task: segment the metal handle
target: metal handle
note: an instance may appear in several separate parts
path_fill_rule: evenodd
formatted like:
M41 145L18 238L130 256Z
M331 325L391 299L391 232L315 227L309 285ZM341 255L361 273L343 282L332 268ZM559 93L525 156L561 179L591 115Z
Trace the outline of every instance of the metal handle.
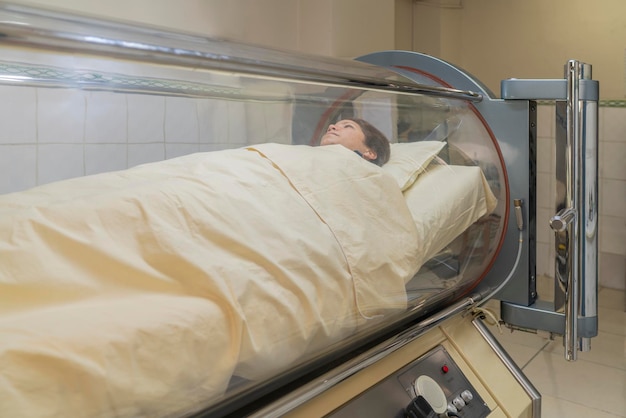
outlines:
M550 219L550 227L556 232L561 232L565 231L568 227L576 218L576 210L573 208L567 208L560 211L554 216Z
M580 70L577 61L568 61L567 66L567 92L568 96L567 107L567 132L569 148L569 171L568 198L575 211L579 200L579 191L576 185L576 179L580 175L579 158L580 116L578 111ZM570 262L570 273L567 278L567 284L565 314L565 329L564 342L566 359L572 361L577 359L578 329L577 325L578 311L578 299L579 295L578 288L579 271L578 266L578 254L576 250L569 252ZM578 224L573 224L570 243L573 242L575 248L578 234Z
M578 350L588 351L590 339L578 337L578 317L597 316L597 121L597 102L580 100L580 80L590 78L591 66L571 59L566 66L567 90L566 127L566 135L564 147L565 156L560 179L557 165L557 181L562 180L564 191L563 200L556 203L561 209L550 221L550 225L555 232L555 275L564 292L565 328L564 336L565 358L570 361L576 360Z

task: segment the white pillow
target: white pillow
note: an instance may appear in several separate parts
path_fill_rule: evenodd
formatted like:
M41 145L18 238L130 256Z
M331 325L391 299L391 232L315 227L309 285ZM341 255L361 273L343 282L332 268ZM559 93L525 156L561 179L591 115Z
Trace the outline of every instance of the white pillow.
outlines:
M410 187L417 178L431 161L441 150L444 146L446 142L438 141L419 141L421 142L403 143L392 143L390 158L388 162L381 167L394 178L401 189L403 191Z
M490 188L479 166L436 165L431 167L408 189L403 194L420 236L420 249L423 253L423 261L427 260L436 254L481 217L492 212L496 208L497 200Z

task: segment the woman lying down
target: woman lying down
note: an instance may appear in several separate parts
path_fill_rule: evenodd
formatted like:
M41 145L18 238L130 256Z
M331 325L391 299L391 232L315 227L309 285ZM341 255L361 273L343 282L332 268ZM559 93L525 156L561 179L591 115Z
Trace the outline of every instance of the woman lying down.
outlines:
M335 145L317 147L264 144L247 148L195 154L120 171L67 180L0 197L0 403L3 415L14 417L143 416L169 416L223 394L232 376L255 380L267 378L348 335L372 318L406 309L405 282L413 276L423 262L417 230L397 181L370 160L382 164L390 153L369 143L349 144L363 132L357 120L331 125L321 142Z

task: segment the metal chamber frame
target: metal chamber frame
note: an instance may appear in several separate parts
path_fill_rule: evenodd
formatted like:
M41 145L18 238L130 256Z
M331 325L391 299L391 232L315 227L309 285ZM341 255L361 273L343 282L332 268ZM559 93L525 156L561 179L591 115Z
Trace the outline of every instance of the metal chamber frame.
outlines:
M446 62L419 54L398 51L371 54L363 58L367 62L398 69L411 78L407 69L416 68L441 80L442 84L464 89L474 89L483 93L483 100L473 104L485 119L502 145L511 191L511 211L515 213L519 235L522 262L514 265L511 258L518 237L511 222L508 230L503 252L485 280L478 287L478 293L490 299L489 288L496 289L495 297L502 301L502 315L504 322L515 328L547 331L565 336L565 358L575 360L577 351L590 349L589 338L597 335L597 234L598 134L597 129L599 89L598 82L591 79L591 65L573 60L565 64L564 79L510 79L502 81L502 99L497 99L472 76ZM548 220L536 219L536 104L537 100L554 100L556 112L556 169L557 193L554 218ZM535 262L536 250L534 246L537 222L549 222L555 233L555 298L553 302L537 300ZM505 284L499 281L503 276L508 276Z
M597 83L590 80L590 68L574 61L570 66L567 80L508 80L503 85L503 99L497 99L476 79L448 63L419 54L393 51L366 56L351 64L344 61L306 56L186 35L175 34L82 18L75 21L53 11L44 12L24 7L0 3L2 44L12 47L70 51L132 61L215 69L222 71L262 76L271 79L291 79L311 83L322 83L335 86L410 95L416 94L464 100L473 106L493 131L497 140L514 153L502 153L506 172L517 174L510 180L510 211L518 216L522 223L509 222L500 254L486 277L468 296L416 323L403 332L333 370L322 383L312 383L275 408L274 413L282 413L401 347L445 319L471 308L495 295L503 300L503 314L505 322L524 328L544 329L541 324L550 323L549 331L566 335L566 356L575 360L579 335L582 350L588 347L588 338L597 333L596 287L597 282ZM564 171L558 178L568 182L567 193L552 224L559 238L559 248L566 247L566 257L555 261L564 290L565 314L535 306L534 245L533 146L536 119L534 100L545 99L545 90L555 92L549 97L565 104L567 126L563 148L567 155ZM383 67L410 80L415 77L410 68L436 76L443 85L373 78L368 64ZM192 83L168 87L168 94L197 97L215 93L202 91L207 86ZM107 83L107 87L117 91L152 92L155 84L139 85L119 77L116 84ZM103 85L87 78L75 80L82 89L101 89ZM37 80L35 76L28 83L43 85L51 83L49 78ZM247 53L245 57L232 56L234 46Z
M576 360L578 350L588 351L590 347L590 338L597 335L598 329L597 305L598 271L598 114L599 87L598 82L591 79L591 65L570 59L565 65L564 80L506 80L502 82L503 97L512 99L555 100L556 150L556 184L555 215L548 221L555 234L555 295L553 303L541 301L524 306L503 300L502 315L505 322L524 329L543 330L564 336L565 358L570 361Z

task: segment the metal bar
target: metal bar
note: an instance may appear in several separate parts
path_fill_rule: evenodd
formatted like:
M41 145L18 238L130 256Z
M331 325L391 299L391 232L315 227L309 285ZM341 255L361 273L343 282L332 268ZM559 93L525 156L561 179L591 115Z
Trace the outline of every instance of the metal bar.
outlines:
M583 79L591 79L591 65L572 60L567 65L568 98L567 105L567 141L568 157L566 162L569 166L568 178L566 190L566 205L573 210L575 216L570 216L567 210L563 212L571 222L569 230L570 234L567 247L570 273L567 278L565 297L565 315L566 323L564 340L566 360L577 360L577 350L588 351L590 347L589 337L580 337L578 328L579 317L595 319L597 315L597 229L598 199L597 193L598 169L597 101L585 101L580 98L580 84Z
M512 327L527 330L540 330L560 335L564 335L565 325L565 316L563 311L559 312L555 311L553 301L543 300L538 300L533 304L528 306L505 302L501 302L500 306L502 319ZM590 316L586 317L579 315L578 322L578 337L591 338L597 335L598 320L597 316Z
M531 399L532 417L537 418L541 418L541 395L524 374L522 370L517 365L500 344L478 316L472 322L478 331L490 346L494 352L500 359L508 370L512 373L513 377L517 380Z
M581 123L580 128L579 147L581 154L579 162L581 170L578 180L580 189L579 200L579 248L580 272L581 278L579 304L579 317L585 319L595 319L597 323L598 255L597 231L598 225L598 134L597 127L598 109L597 102L589 101L582 101L579 107L580 119ZM590 340L587 336L579 339L579 350L584 351L590 350ZM591 65L581 64L581 78L591 78ZM597 325L594 331L597 336Z
M268 78L303 82L412 95L419 94L481 102L482 94L470 91L418 84L407 79L401 80L396 73L393 79L374 76L381 69L364 63L330 57L312 56L249 45L238 42L137 27L116 22L91 19L78 15L65 14L61 15L53 11L0 3L0 44L89 54L169 65L177 65L237 73Z
M338 384L418 338L426 332L446 320L465 310L481 299L478 295L464 299L436 314L420 322L404 332L345 363L317 379L291 392L282 398L249 416L249 418L265 418L280 417Z
M580 124L578 108L579 104L579 89L580 67L577 61L569 60L566 67L567 83L567 144L568 156L567 160L568 172L568 180L566 186L566 199L567 207L574 212L578 212L579 192L577 181L580 175L579 158L580 150L578 146L580 134ZM577 359L578 330L577 326L579 291L579 269L578 238L579 230L577 221L568 226L570 231L566 255L569 272L566 279L565 306L565 333L564 337L565 357L569 362Z
M567 80L563 79L507 79L501 81L501 98L508 100L567 100ZM591 80L580 80L579 94L581 100L586 100L597 101L599 98L598 82Z

